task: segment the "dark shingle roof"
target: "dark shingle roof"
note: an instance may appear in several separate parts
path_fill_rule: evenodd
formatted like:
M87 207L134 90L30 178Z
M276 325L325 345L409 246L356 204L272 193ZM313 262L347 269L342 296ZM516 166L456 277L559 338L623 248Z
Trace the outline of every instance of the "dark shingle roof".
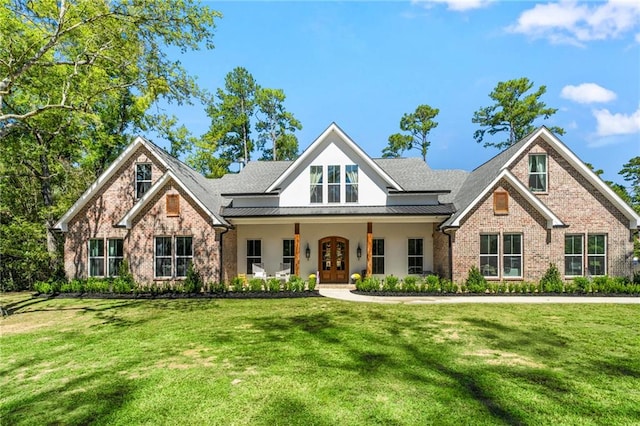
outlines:
M262 217L285 216L308 216L321 215L325 216L358 215L366 216L387 215L430 215L434 216L443 215L449 215L454 212L454 208L452 204L441 204L437 205L397 206L331 206L297 207L223 207L222 214L226 217Z

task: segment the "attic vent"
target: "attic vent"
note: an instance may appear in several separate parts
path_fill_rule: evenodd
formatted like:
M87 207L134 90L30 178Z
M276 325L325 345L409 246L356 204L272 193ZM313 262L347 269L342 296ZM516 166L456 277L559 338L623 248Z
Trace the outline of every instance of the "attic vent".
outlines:
M166 211L168 217L172 217L179 216L180 212L179 194L166 194Z
M509 213L508 200L509 202L508 192L504 191L495 191L493 195L493 200L494 214L499 214L503 215Z

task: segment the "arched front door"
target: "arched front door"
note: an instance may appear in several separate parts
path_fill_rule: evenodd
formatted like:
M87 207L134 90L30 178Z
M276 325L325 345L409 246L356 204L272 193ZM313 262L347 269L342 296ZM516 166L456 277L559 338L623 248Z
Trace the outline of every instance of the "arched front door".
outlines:
M340 237L325 237L319 241L319 259L320 283L347 283L349 280L349 261L348 257L349 249L348 240Z

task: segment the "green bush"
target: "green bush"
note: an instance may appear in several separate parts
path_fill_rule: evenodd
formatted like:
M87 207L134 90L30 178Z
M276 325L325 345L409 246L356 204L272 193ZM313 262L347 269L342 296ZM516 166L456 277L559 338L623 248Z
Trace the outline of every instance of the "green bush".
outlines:
M36 281L33 286L35 291L40 294L50 294L54 292L50 283L45 281Z
M263 290L263 286L265 283L263 279L259 278L252 278L249 280L248 287L250 292L259 292Z
M547 293L561 293L563 290L563 281L561 277L558 269L556 265L552 263L550 263L549 267L541 279L540 282L541 291Z
M266 285L269 292L275 293L280 291L281 287L281 283L279 279L275 278L269 278Z
M120 276L113 279L112 290L114 293L125 294L132 293L134 289L135 284L131 278L131 280L126 276Z
M356 281L356 289L360 291L369 292L375 292L380 291L381 283L379 279L370 275L363 280Z
M456 293L458 292L458 288L457 284L447 279L443 279L441 283L442 291L442 292L447 293Z
M473 265L468 272L468 276L465 282L467 288L470 293L485 293L488 287L488 283L486 279L480 272L477 266Z
M212 293L221 294L226 293L228 290L228 286L226 282L213 282L208 284L209 291Z
M314 291L316 287L317 282L315 276L315 274L312 279L310 276L308 283L308 290L310 291Z
M575 285L578 292L583 293L589 293L592 291L591 286L589 279L583 276L578 276L573 278L573 282Z
M399 278L395 276L391 275L385 277L383 282L382 285L382 290L384 291L393 292L397 291L398 286L399 282Z
M436 275L429 275L421 282L421 291L425 292L434 293L438 293L442 291L442 287L440 278Z
M91 293L109 293L111 290L111 280L102 278L91 277L86 280L84 287L84 291Z
M413 276L408 276L404 278L402 285L402 290L406 292L415 292L418 290L417 283L417 277Z
M203 282L202 278L200 274L191 262L188 267L186 276L183 284L185 293L200 293L203 286Z
M299 277L295 276L291 277L288 283L289 291L296 292L300 292L304 291L305 285L304 281Z
M243 292L244 290L244 279L241 277L234 277L232 280L231 286L233 291L239 293Z

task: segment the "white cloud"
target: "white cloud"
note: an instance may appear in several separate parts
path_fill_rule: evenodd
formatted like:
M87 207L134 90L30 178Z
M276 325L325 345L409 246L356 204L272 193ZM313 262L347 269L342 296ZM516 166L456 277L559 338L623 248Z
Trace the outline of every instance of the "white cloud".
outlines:
M560 97L584 104L595 103L605 103L614 100L617 96L615 92L604 88L594 83L584 83L577 86L569 85L562 88Z
M630 134L640 133L640 107L633 113L628 115L619 113L613 114L606 109L594 110L593 114L597 122L597 132L598 136L606 136Z
M573 0L564 0L557 3L537 4L532 8L525 11L519 16L517 23L506 29L511 32L524 34L536 38L545 38L554 43L564 43L582 46L586 42L594 40L602 40L620 37L630 32L635 32L640 26L640 2L633 0L611 0L605 3L581 4ZM635 39L639 42L640 37L636 34Z
M448 10L459 11L463 11L481 8L485 7L495 0L412 0L412 4L418 4L422 5L427 8L432 7L433 4L438 3L443 3L447 4Z

